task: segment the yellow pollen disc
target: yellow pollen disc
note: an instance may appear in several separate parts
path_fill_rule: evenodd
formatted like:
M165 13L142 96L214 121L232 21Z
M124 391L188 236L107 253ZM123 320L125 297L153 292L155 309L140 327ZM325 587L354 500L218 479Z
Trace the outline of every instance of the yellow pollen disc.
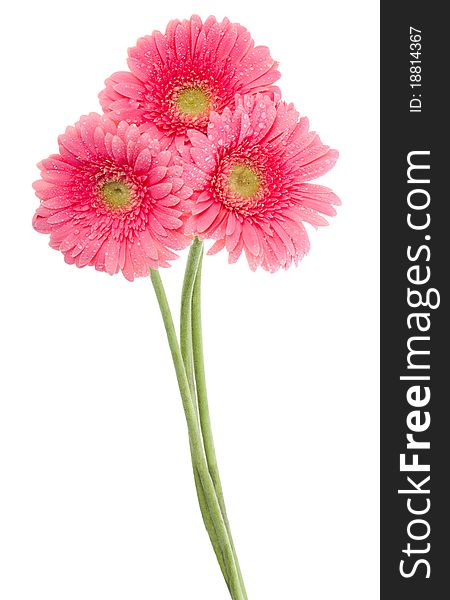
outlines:
M192 116L197 116L206 111L210 105L210 101L206 93L201 88L185 88L178 96L176 101L179 109L182 112Z
M244 164L239 164L234 167L229 176L229 183L232 191L238 194L244 198L248 198L254 196L260 188L260 178L251 168Z
M106 203L110 205L113 208L119 208L127 206L130 202L131 191L128 185L120 181L109 181L101 187L101 192Z

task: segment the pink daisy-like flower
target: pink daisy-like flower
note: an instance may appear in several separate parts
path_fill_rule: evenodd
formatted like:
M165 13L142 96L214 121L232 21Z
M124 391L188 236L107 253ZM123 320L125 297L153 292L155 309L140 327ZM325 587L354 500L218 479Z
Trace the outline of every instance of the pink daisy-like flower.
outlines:
M327 221L322 215L335 215L333 204L337 205L341 202L329 188L309 183L332 168L339 154L323 144L316 132L310 132L307 117L300 118L293 106L270 98L266 95L258 94L237 98L235 111L225 108L222 115L211 113L207 136L193 129L187 133L192 147L186 147L183 153L185 182L194 189L195 208L186 228L202 238L209 238L217 240L208 253L212 254L225 247L229 253L229 262L235 262L244 250L252 271L261 266L272 273L280 267L288 268L292 262L297 263L309 249L309 240L303 222L317 226L326 225Z
M211 16L203 24L199 16L194 16L189 20L173 20L168 24L165 35L157 31L151 35L139 39L136 47L129 49L128 65L131 71L114 73L105 83L106 87L99 96L103 110L116 120L125 120L131 123L141 124L150 123L155 125L179 146L184 142L187 129L192 128L205 132L211 111L221 113L226 106L234 106L235 94L266 92L279 93L278 88L272 85L280 75L267 47L255 46L249 33L242 25L231 23L226 17L221 23Z
M136 276L147 276L150 268L167 267L177 256L172 250L179 250L189 245L191 240L184 232L184 221L192 190L186 187L182 178L182 166L173 166L171 151L160 151L158 142L153 139L150 133L140 133L137 126L122 122L118 124L105 116L92 114L82 117L74 127L68 127L65 133L59 137L59 153L40 162L41 179L32 184L41 203L34 216L33 225L38 232L50 234L50 246L62 252L66 262L80 267L91 265L112 275L121 271L130 282Z

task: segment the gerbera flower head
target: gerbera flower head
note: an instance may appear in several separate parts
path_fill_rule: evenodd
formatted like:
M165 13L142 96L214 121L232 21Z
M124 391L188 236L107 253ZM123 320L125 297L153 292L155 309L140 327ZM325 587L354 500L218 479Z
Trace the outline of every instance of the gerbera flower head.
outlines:
M81 267L92 264L97 270L114 274L121 271L128 280L147 275L150 268L167 267L177 256L172 250L179 250L189 245L192 239L184 233L184 221L192 191L186 187L182 178L182 166L173 165L171 151L160 151L159 144L149 133L140 133L137 125L130 125L124 121L117 124L107 117L92 113L82 118L59 137L59 152L40 162L41 179L32 184L41 203L34 216L33 225L37 231L50 234L50 246L63 252L66 262Z
M221 23L211 16L203 23L199 16L193 16L188 21L173 20L168 24L165 35L157 31L138 40L136 47L129 49L128 65L131 72L116 72L105 82L106 87L99 96L103 110L114 119L140 124L150 123L155 125L174 141L183 144L187 129L193 128L205 132L211 111L221 113L226 106L234 106L235 95L262 92L274 93L280 91L273 84L280 75L267 47L255 46L249 33L242 25L231 23L226 17Z
M225 247L229 254L229 262L235 262L244 250L252 271L260 266L271 272L298 262L310 248L304 221L316 226L328 224L323 215L335 215L334 205L340 204L339 199L329 188L309 183L332 168L339 153L323 144L316 133L310 131L307 117L300 118L294 107L264 94L238 97L234 111L226 107L222 114L211 113L207 136L193 129L187 133L192 146L184 148L183 159L185 165L184 176L187 184L194 189L195 208L186 228L202 238L209 238L217 240L208 253L212 254Z

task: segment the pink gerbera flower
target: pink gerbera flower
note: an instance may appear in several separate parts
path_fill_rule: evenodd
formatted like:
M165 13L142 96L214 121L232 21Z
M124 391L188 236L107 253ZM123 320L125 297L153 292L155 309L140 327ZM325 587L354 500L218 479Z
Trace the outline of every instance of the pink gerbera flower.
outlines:
M276 63L270 56L268 48L261 46L256 47L248 31L239 24L230 23L228 19L218 22L211 16L203 24L199 16L194 16L189 20L173 20L168 24L165 35L157 31L138 40L136 47L129 49L128 64L131 72L118 72L106 80L106 88L99 95L102 107L112 118L138 124L153 123L174 141L182 145L188 128L206 131L209 115L213 111L220 113L227 106L233 106L236 93L279 92L278 88L272 85L280 76Z
M339 152L323 145L317 133L309 131L308 119L301 118L292 105L273 100L266 95L259 94L238 99L235 111L226 108L221 115L212 112L207 136L193 129L187 133L192 145L184 150L185 180L194 190L196 205L187 228L202 238L211 238L217 240L208 253L212 254L226 247L229 253L229 262L235 262L244 250L251 268L255 270L259 265L272 272L298 262L309 249L309 241L303 222L316 226L328 224L323 215L335 215L334 205L341 204L336 195L328 188L308 183L333 168Z
M147 133L141 134L136 126L122 122L117 125L107 117L92 114L82 117L75 127L69 127L59 138L59 154L50 156L39 164L42 178L32 184L41 203L34 216L33 225L37 231L50 234L50 246L63 252L66 262L81 267L92 264L97 270L115 274L120 270L127 279L148 275L149 268L168 267L168 261L178 257L171 249L178 250L188 246L192 240L184 234L184 215L187 208L186 201L192 193L181 178L182 166L170 166L172 156L169 151L160 152L158 143Z

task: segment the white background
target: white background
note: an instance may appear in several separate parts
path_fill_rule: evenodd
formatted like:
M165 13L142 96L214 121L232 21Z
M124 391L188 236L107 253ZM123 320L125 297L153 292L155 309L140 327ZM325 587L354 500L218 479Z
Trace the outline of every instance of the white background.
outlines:
M177 1L40 2L10 3L2 19L1 231L2 281L0 459L0 597L4 600L212 600L225 600L228 596L197 509L183 414L159 315L149 279L135 282L68 265L30 225L37 202L30 185L39 175L34 163L57 150L56 137L82 114L99 109L96 95L109 73L125 68L126 49L140 36L165 27L168 19L213 14L247 25L258 44L267 44L280 64L282 92L309 119L324 141L341 151L336 168L319 181L334 188L344 203L329 227L311 233L312 250L299 268L271 275L265 272L251 273L244 261L229 267L224 253L204 261L204 329L210 400L217 450L232 527L251 600L328 600L373 600L378 597L378 250L378 3L353 0L310 2ZM163 274L170 298L176 306L185 257Z

